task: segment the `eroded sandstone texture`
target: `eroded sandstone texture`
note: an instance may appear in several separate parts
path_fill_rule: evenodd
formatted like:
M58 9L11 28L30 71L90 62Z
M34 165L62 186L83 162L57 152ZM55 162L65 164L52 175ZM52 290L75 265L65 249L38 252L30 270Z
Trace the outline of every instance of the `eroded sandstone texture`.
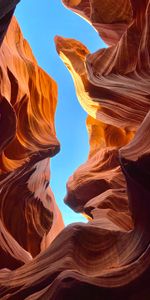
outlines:
M0 54L1 80L0 92L1 96L1 135L0 139L1 151L0 199L1 225L0 244L1 248L0 299L30 299L75 300L79 299L110 300L150 300L150 277L150 167L150 98L149 62L150 58L149 32L150 0L126 0L122 1L106 0L64 0L65 5L86 19L94 26L109 47L90 54L88 49L80 42L71 39L56 37L55 42L58 53L73 77L78 100L88 114L86 122L90 145L89 158L68 180L65 201L75 211L83 213L89 220L87 224L78 223L70 225L64 229L61 216L49 187L49 158L59 151L59 144L56 138L54 126L54 116L57 94L56 84L44 71L39 68L29 46L22 36L16 20L13 19L2 45Z
M27 42L23 37L16 20L13 18L1 47L0 52L0 90L1 100L0 104L1 122L1 130L0 145L1 149L0 162L0 214L1 218L0 239L1 254L0 259L0 266L13 269L29 261L41 251L46 248L54 237L63 226L62 219L49 186L50 173L49 168L49 157L55 155L59 150L59 143L55 135L54 120L54 116L57 100L57 88L56 84L38 65ZM48 235L51 229L53 235Z

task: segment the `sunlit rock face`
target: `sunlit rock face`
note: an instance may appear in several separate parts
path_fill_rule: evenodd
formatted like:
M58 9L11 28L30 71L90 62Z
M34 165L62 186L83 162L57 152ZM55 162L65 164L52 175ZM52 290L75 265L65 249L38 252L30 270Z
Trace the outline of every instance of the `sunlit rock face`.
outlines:
M150 147L150 124L149 45L149 25L150 1L127 0L121 1L101 0L64 0L65 5L89 21L96 29L109 47L92 54L81 42L56 36L55 42L57 51L73 78L76 92L79 102L88 115L86 122L90 147L88 160L80 166L68 180L65 201L72 209L85 215L89 222L85 224L79 223L70 225L61 231L63 224L51 190L48 186L49 176L49 158L59 150L59 144L55 136L54 119L57 93L54 81L39 68L26 41L22 38L18 25L13 19L1 48L0 58L1 72L1 127L7 127L6 133L1 136L1 192L0 196L1 214L1 233L0 238L1 252L0 295L1 299L27 299L76 300L80 299L109 300L149 300L150 294L149 282L150 278ZM9 52L11 47L11 57Z
M55 82L38 66L31 49L27 42L23 37L18 24L15 18L13 18L0 49L0 95L1 99L0 108L1 117L0 158L0 216L1 220L0 237L0 247L1 251L0 262L0 267L13 269L29 261L48 246L55 236L63 227L63 223L62 219L49 186L50 175L49 166L49 157L55 155L59 150L59 143L56 137L54 125L54 117L57 100L57 87Z

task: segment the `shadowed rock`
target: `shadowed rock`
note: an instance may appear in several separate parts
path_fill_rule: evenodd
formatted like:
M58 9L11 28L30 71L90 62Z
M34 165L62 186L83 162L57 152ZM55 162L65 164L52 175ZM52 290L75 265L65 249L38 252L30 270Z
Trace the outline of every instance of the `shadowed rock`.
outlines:
M149 300L150 290L149 284L150 274L150 184L150 144L149 133L150 129L149 44L149 15L150 1L127 0L118 2L111 0L100 1L92 0L64 0L65 5L88 20L98 31L100 35L110 46L106 49L101 49L92 55L81 42L60 37L55 38L56 48L61 58L72 75L79 103L88 114L86 122L89 138L90 149L87 161L77 169L68 181L65 202L76 211L85 214L89 220L87 224L77 223L69 225L61 231L63 225L52 193L48 187L49 173L49 158L59 150L59 144L55 136L54 115L56 103L56 84L38 66L27 43L22 37L17 23L14 19L2 47L1 59L2 65L1 87L2 109L2 124L13 124L1 139L1 168L0 195L1 221L0 243L2 250L2 257L0 277L0 299L24 299L75 300L79 299L108 300ZM8 57L10 45L17 60L17 65ZM5 111L9 112L10 118L5 118Z
M1 81L0 88L1 100L0 104L1 122L1 130L2 134L0 140L1 151L0 158L0 210L1 226L0 243L2 254L0 260L1 267L16 268L17 266L26 262L46 248L64 226L61 215L55 202L54 197L49 187L50 173L49 158L56 154L59 150L60 146L55 134L54 121L54 117L57 100L57 87L55 82L38 66L31 49L27 42L23 37L17 21L13 18L1 47L0 52ZM49 233L52 229L52 235Z

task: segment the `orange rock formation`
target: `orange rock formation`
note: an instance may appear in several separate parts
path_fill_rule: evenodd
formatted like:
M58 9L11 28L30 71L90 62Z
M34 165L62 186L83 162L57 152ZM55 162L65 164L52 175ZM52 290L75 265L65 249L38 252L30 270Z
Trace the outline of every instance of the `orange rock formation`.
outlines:
M30 260L49 245L50 242L63 227L63 223L52 193L49 187L50 172L49 171L49 157L55 155L59 150L59 143L55 134L54 121L54 117L57 100L57 88L56 84L38 65L27 42L23 37L16 20L13 17L0 51L1 83L0 89L1 99L1 126L2 130L1 141L0 172L0 190L1 234L0 243L1 249L4 253L0 258L1 267L13 268ZM52 236L48 233L52 230ZM54 227L56 231L54 234Z
M73 209L86 215L89 220L87 224L78 223L70 225L63 229L63 223L53 195L48 186L49 178L49 157L57 153L59 147L54 128L54 117L57 93L56 84L37 64L27 43L23 38L14 18L2 45L0 55L1 77L1 127L7 129L1 138L1 172L0 183L1 227L0 241L1 251L0 294L1 299L24 299L75 300L79 299L108 300L149 300L150 296L149 280L150 276L150 206L149 202L150 192L150 141L149 136L150 128L149 45L149 30L150 0L126 0L122 1L106 0L64 0L65 5L86 19L94 26L109 47L90 54L88 50L81 42L60 37L55 38L57 51L73 77L78 100L88 114L86 122L89 138L90 148L88 160L68 179L65 202Z

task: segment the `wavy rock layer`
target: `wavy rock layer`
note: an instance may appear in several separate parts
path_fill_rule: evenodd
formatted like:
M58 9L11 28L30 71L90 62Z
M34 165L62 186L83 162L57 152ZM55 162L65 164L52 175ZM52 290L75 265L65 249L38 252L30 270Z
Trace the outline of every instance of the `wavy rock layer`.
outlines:
M0 245L2 253L0 260L0 267L14 268L27 262L47 247L52 240L63 227L63 222L52 193L49 187L50 174L49 169L49 157L55 155L59 150L59 143L56 138L54 124L54 116L57 100L57 88L56 84L38 65L27 42L23 37L16 20L13 18L10 25L0 50L0 66L1 70L0 74L1 80L0 90L1 100L0 104L1 118L1 133L0 144L1 148L0 159L0 214L1 222ZM49 234L52 229L52 235Z
M116 2L115 0L100 0L102 1L96 0L63 0L64 5L71 9L92 24L94 28L98 31L103 40L109 45L116 44L119 40L121 36L125 31L128 25L131 22L133 14L131 5L130 0L121 0Z
M106 49L102 49L93 54L89 53L88 49L78 41L59 37L55 39L57 51L71 73L74 81L77 95L80 103L88 114L86 123L89 136L90 150L88 160L74 172L68 181L65 202L76 211L85 214L89 220L88 224L77 223L68 226L55 238L60 229L59 213L52 194L47 186L49 176L48 172L48 158L57 152L59 145L56 139L53 121L56 101L56 87L54 83L37 65L25 41L21 39L21 35L15 20L11 23L13 34L8 33L2 47L2 54L7 55L5 59L1 58L3 75L1 80L2 110L2 116L6 109L10 117L2 117L2 124L11 124L10 128L1 139L1 225L1 238L2 258L0 277L0 293L1 299L30 299L75 300L79 299L130 300L149 300L150 292L149 282L150 276L150 206L149 202L150 194L150 144L149 133L150 129L149 46L149 15L150 1L127 0L115 2L111 0L100 1L92 0L64 0L65 5L85 18L97 29L100 35L110 46ZM17 61L17 67L13 66L7 53L10 45ZM22 219L20 235L18 229L20 214ZM46 86L50 86L48 99L45 90ZM8 212L11 208L12 217L8 219Z

